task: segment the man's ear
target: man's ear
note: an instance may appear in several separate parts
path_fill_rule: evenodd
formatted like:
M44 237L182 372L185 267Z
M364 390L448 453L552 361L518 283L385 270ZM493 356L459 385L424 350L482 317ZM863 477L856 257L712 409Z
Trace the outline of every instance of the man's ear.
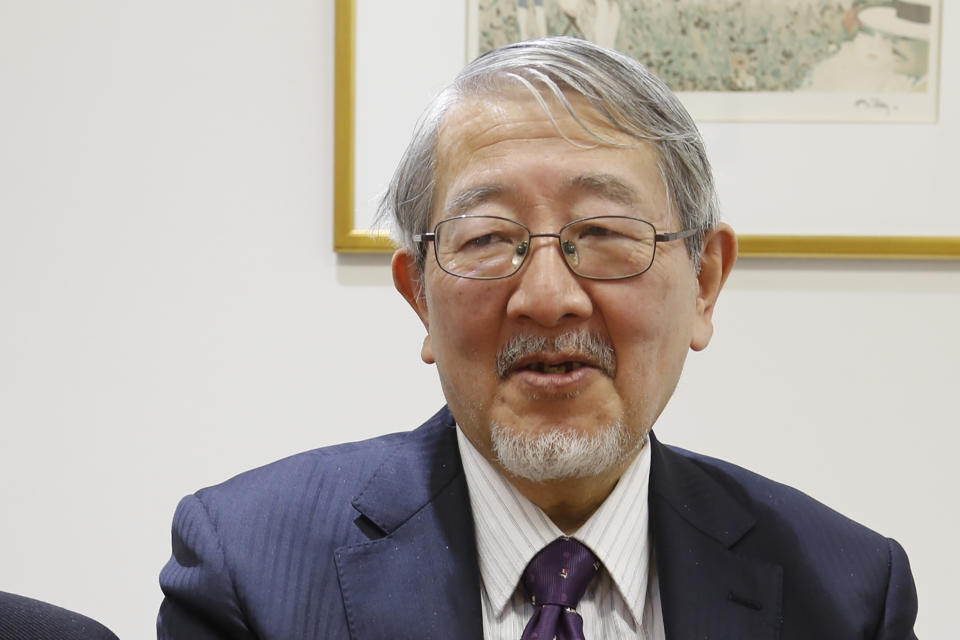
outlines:
M417 266L414 255L407 249L399 249L392 256L392 271L395 287L407 301L417 314L427 331L421 351L421 356L424 362L431 364L436 361L433 355L429 329L429 316L425 292L421 274Z
M718 296L736 260L737 254L737 239L732 227L722 222L718 227L707 232L704 239L701 262L701 269L698 275L699 291L696 303L696 317L690 347L697 351L704 349L708 344L712 336L713 330L712 316Z

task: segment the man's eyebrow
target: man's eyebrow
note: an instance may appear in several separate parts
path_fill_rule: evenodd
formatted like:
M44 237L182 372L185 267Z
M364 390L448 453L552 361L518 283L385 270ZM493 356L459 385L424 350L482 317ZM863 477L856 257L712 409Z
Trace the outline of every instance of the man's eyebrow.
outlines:
M447 207L447 214L450 216L462 215L468 213L473 209L483 203L496 198L503 194L505 189L501 186L497 185L487 184L472 187L458 194L452 199Z
M633 188L614 175L602 173L592 173L575 176L568 181L569 187L588 192L623 205L632 206L637 202L637 193Z

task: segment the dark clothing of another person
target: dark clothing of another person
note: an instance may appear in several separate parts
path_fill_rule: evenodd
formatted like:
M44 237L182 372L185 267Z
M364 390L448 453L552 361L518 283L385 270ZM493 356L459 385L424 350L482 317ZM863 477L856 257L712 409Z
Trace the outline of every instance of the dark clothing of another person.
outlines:
M0 592L0 640L117 640L117 636L98 622L79 614L45 602L5 592Z

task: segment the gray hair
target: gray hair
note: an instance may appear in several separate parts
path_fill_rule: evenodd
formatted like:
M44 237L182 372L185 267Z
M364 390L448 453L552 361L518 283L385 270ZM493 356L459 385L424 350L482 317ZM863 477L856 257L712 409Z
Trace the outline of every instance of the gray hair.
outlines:
M676 211L683 229L695 228L700 231L685 241L695 268L699 269L704 232L719 224L719 210L712 172L698 128L675 94L637 60L586 41L568 37L554 37L512 44L486 53L469 64L427 107L379 205L378 220L393 219L402 246L412 251L422 274L427 248L413 240L414 235L428 231L434 204L438 137L446 113L465 97L494 94L513 80L528 88L552 118L543 96L554 96L587 133L601 144L623 146L590 130L577 115L565 93L579 93L613 129L655 145L670 207Z

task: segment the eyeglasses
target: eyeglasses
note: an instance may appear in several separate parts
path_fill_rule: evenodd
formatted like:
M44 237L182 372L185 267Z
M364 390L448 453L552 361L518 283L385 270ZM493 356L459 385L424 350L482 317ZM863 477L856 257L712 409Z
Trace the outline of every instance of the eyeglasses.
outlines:
M585 218L567 223L556 233L532 234L526 226L514 220L493 216L462 215L438 222L433 231L413 235L415 243L433 242L437 263L443 271L458 277L486 280L509 277L519 270L530 251L531 239L539 237L557 237L561 252L568 266L575 275L591 279L608 280L628 278L642 274L653 265L657 243L673 241L693 236L699 229L689 229L668 233L657 233L653 224L644 220L621 216L605 216Z

